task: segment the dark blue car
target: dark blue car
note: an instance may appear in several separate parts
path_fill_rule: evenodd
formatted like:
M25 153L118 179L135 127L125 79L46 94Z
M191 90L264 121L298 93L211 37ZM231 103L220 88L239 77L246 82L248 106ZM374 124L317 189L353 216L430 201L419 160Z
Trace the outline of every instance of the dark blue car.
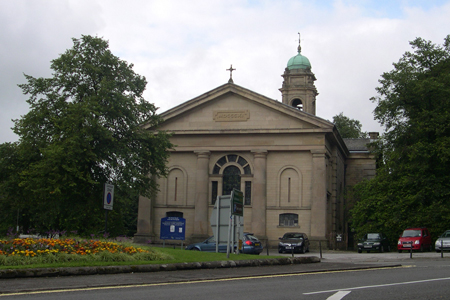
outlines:
M242 250L240 250L240 253L249 254L260 254L263 250L262 244L253 234L249 233L244 233L242 240ZM186 246L185 250L189 250L211 252L216 252L216 241L214 235L202 242L196 243ZM227 253L227 244L219 244L218 251L222 253Z
M263 247L261 242L251 233L244 233L244 235L242 239L243 243L242 244L242 248L241 253L248 254L254 254L258 255L263 251Z

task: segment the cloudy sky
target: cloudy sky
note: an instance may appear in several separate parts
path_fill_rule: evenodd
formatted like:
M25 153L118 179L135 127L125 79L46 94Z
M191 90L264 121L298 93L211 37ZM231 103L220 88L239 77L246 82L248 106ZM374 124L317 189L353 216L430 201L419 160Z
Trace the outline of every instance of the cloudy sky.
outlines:
M274 99L281 100L281 94L282 74L289 58L297 54L298 32L301 32L302 54L309 58L317 79L316 86L319 92L317 100L317 115L328 120L343 111L344 115L362 122L363 131L383 131L373 117L374 104L369 100L375 93L381 73L392 70L392 63L398 61L404 52L410 50L409 41L419 37L441 44L445 36L450 33L450 1L426 0L360 0L356 1L294 0L259 1L253 0L131 0L124 1L103 0L0 0L0 143L14 141L19 138L11 131L12 121L27 113L28 105L17 84L25 83L23 73L37 77L51 76L50 62L73 45L71 38L78 38L82 35L93 35L107 39L114 54L134 65L137 73L146 77L148 82L145 98L156 105L161 112L226 83L230 77L226 69L232 64L236 70L233 74L234 83Z

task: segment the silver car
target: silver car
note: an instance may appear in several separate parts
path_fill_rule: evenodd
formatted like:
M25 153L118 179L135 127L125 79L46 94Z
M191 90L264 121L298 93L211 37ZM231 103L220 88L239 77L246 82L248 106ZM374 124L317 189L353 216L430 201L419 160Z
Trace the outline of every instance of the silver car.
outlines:
M435 248L436 252L440 252L442 250L450 250L450 230L446 230L436 241L435 244Z

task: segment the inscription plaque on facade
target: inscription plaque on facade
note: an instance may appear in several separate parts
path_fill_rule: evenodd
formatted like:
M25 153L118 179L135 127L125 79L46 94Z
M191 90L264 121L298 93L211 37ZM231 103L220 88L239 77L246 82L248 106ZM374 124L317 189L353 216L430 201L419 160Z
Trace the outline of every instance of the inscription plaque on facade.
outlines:
M214 115L213 119L217 122L229 122L242 121L246 121L249 119L249 115L250 115L248 110L245 110L241 111L214 111Z

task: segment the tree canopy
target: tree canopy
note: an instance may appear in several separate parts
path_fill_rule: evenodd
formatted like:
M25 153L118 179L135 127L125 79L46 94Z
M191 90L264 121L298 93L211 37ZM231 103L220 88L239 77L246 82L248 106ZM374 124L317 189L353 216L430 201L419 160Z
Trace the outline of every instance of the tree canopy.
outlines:
M405 228L411 226L425 226L431 229L432 235L437 236L450 227L450 71L450 35L445 38L443 45L436 45L419 37L410 43L414 51L405 53L390 72L383 73L380 80L381 85L377 88L378 96L371 99L378 104L374 112L375 117L386 129L382 138L375 146L380 158L380 167L375 178L357 185L355 191L358 200L351 212L353 225L359 234L374 230L387 232L393 240Z
M102 196L103 184L108 182L115 185L114 211L110 214L112 228L121 222L129 207L136 203L138 195L150 196L157 191L156 177L166 175L167 150L172 147L165 132L154 132L141 128L144 122L156 129L161 120L156 113L157 108L142 97L147 82L145 78L135 73L132 65L113 55L109 49L108 42L99 37L83 36L79 39L73 39L73 47L51 62L52 78L36 78L25 74L27 83L19 85L25 95L29 96L30 111L19 119L14 121L14 132L20 137L16 144L5 144L0 147L1 152L9 154L0 160L0 169L13 170L4 173L0 185L14 188L2 191L0 206L13 203L12 209L20 211L22 223L40 230L76 230L83 233L101 229L104 223L102 211Z
M342 138L363 138L367 137L367 133L366 132L362 132L362 125L359 120L351 119L343 115L342 111L341 113L333 117L333 122L339 131Z

